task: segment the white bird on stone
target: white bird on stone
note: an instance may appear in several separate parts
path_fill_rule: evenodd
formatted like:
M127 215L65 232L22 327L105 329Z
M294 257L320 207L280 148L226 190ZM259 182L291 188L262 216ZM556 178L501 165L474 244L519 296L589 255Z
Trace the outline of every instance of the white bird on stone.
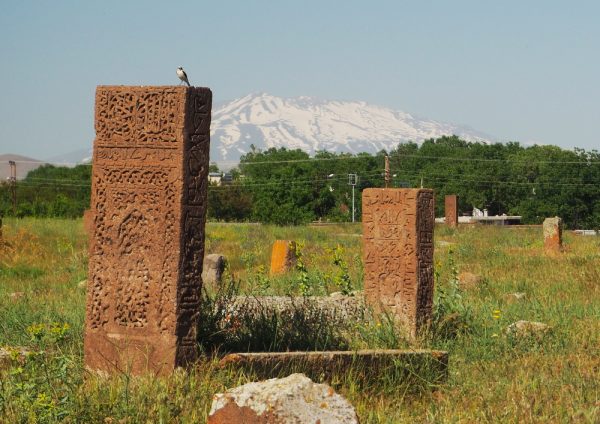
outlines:
M187 75L183 69L182 67L178 67L176 72L178 77L182 82L186 83L189 88L190 84L188 80Z

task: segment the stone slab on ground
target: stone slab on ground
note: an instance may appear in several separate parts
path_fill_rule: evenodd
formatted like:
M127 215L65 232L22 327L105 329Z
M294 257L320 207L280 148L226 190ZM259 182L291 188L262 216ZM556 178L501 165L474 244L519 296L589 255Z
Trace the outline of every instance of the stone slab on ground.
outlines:
M338 295L334 296L313 296L309 297L303 296L236 296L232 298L227 310L232 314L256 315L258 317L264 314L269 315L275 313L285 315L293 314L294 311L301 310L307 315L316 315L326 317L330 323L346 323L350 321L362 320L366 317L368 312L365 305L364 297L361 292L351 296Z
M446 381L448 376L448 352L436 350L417 349L397 350L391 350L325 351L299 352L269 352L231 353L222 358L219 365L223 368L232 367L253 373L258 378L264 379L284 376L291 373L300 372L317 381L330 381L338 377L347 375L350 368L356 370L355 377L364 381L375 379L380 379L383 374L389 376L395 372L406 378L426 378L433 383Z
M292 424L299 423L340 424L358 424L358 418L353 406L342 396L338 394L328 385L315 383L303 374L293 374L283 378L277 378L264 381L245 384L215 395L208 418L208 424Z

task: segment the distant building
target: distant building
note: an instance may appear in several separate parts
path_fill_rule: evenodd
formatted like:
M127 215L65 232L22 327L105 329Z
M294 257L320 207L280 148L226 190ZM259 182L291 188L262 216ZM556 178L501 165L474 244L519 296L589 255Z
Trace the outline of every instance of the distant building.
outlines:
M472 216L459 216L458 222L464 224L472 224L477 223L487 225L517 225L521 224L522 216L507 216L506 214L500 215L490 216L487 209L481 210L477 208L473 208ZM445 218L436 218L434 222L445 223Z
M232 184L233 180L233 176L231 174L227 173L224 173L222 177L221 183L225 185L230 184Z
M222 179L222 174L218 172L210 172L208 176L209 184L220 185L221 185Z

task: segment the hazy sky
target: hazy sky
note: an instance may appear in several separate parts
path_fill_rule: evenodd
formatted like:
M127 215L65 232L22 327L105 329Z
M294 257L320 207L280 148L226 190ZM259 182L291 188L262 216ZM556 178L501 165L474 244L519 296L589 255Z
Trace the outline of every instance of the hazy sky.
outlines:
M93 138L93 105L96 84L178 84L174 71L180 64L186 69L192 84L211 87L216 103L259 91L285 97L309 95L326 99L361 100L406 111L422 117L468 125L503 140L555 144L564 147L600 148L600 2L592 1L388 1L196 1L1 1L0 21L0 153L16 153L43 159L91 146Z

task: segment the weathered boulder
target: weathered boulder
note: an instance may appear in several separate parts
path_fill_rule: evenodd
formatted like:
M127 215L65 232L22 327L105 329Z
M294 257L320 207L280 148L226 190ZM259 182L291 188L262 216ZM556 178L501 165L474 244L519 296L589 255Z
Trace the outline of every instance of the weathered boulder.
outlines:
M221 283L223 273L225 269L226 262L226 258L222 255L218 254L209 254L204 257L203 264L202 279L203 283L213 284L217 284Z
M551 327L545 323L520 320L508 326L505 331L507 335L513 336L521 338L534 336L535 337L543 336L551 330Z
M338 394L328 385L315 383L303 374L293 374L285 378L249 383L215 395L208 418L208 424L298 424L303 423L335 424L358 423L358 419L354 408L345 398Z
M478 286L483 282L483 278L476 274L469 272L461 272L457 277L460 287L464 289L470 289L474 288Z

